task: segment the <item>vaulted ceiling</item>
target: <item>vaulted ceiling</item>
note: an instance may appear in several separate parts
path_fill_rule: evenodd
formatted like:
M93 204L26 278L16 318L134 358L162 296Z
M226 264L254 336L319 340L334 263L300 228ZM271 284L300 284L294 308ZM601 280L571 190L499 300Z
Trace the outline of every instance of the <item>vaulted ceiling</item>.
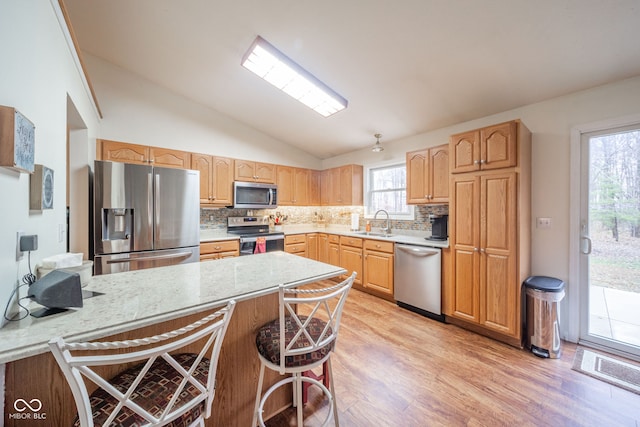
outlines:
M356 0L239 0L231 2L211 0L64 0L81 50L128 70L178 94L216 110L266 134L300 148L321 159L373 145L375 133L381 133L383 143L618 80L640 75L640 3L636 0ZM240 67L241 58L259 34L350 101L348 108L326 119Z

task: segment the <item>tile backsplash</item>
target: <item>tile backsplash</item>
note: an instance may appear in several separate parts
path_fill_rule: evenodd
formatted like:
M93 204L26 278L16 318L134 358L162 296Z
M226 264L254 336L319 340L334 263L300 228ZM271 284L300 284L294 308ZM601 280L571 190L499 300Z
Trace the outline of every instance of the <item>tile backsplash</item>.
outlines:
M376 221L364 218L364 208L360 206L340 206L336 207L322 206L312 206L302 207L285 206L275 209L256 209L252 210L223 208L200 208L200 229L226 229L228 216L259 216L270 215L278 212L289 217L285 224L297 225L316 224L324 223L328 226L335 225L351 226L351 213L357 213L360 218L359 223L362 230L367 220L372 221L373 228L382 226L384 220L381 215ZM415 216L414 221L398 220L391 220L391 228L398 230L428 231L432 228L429 219L429 215L448 215L448 205L421 205L414 208Z

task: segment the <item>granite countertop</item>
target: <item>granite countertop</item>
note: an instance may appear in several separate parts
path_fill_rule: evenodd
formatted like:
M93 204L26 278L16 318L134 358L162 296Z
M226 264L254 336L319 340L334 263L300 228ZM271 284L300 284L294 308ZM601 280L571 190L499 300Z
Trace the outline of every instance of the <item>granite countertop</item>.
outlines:
M283 229L285 235L316 233L326 233L370 239L389 241L396 243L416 245L430 247L445 248L449 248L449 241L432 241L424 239L427 237L425 232L405 230L392 230L392 235L388 236L364 235L364 231L352 232L347 227L341 226L332 226L321 228L311 225L304 225L285 225ZM200 243L227 240L239 239L239 235L229 234L224 230L206 230L200 230ZM373 234L378 230L374 229Z
M382 236L374 235L378 233L378 229L374 228L371 234L367 235L361 230L354 232L343 226L332 226L321 228L310 225L293 225L289 226L285 225L284 230L285 235L297 234L318 233L338 234L339 235L356 237L366 239L370 239L388 241L396 243L416 245L428 247L449 248L449 241L434 241L426 240L427 234L422 231L400 230L392 230L391 236Z
M0 364L50 351L47 343L52 337L61 336L74 340L92 340L222 306L232 299L239 301L275 292L280 284L297 283L301 285L344 273L345 269L283 252L272 252L263 254L126 272L92 277L84 290L105 293L85 300L84 307L40 319L29 316L21 321L10 322L0 330ZM32 311L40 307L32 302L29 307Z

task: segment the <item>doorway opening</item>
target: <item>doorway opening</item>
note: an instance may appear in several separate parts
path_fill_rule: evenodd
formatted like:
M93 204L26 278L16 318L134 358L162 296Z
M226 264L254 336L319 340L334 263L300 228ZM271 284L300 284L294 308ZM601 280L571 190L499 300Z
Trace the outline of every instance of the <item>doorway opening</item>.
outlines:
M580 147L581 159L580 202L580 283L582 299L581 303L580 342L640 359L640 123L631 126L605 129L582 134Z

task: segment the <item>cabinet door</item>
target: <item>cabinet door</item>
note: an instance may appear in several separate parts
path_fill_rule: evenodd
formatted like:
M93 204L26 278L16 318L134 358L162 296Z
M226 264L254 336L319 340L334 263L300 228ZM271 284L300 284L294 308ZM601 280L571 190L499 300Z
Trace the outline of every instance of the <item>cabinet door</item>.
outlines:
M233 159L213 156L213 180L212 184L213 191L212 196L215 204L220 205L229 206L233 204Z
M331 204L331 197L333 189L332 186L330 168L325 170L321 171L320 196L320 204L323 206L327 206Z
M272 164L262 163L257 162L255 165L255 170L256 182L269 183L276 183L276 165Z
M353 271L357 271L357 275L353 283L357 285L362 285L362 281L363 279L362 275L363 265L362 249L353 247L345 246L341 246L340 251L340 266L347 270L347 275L350 275Z
M480 148L480 133L477 131L473 131L451 136L449 148L450 162L450 173L456 173L467 172L479 170Z
M481 148L480 159L481 169L486 170L496 169L516 166L517 162L516 144L517 140L517 122L513 121L481 129L480 134Z
M309 170L309 190L308 205L313 206L319 206L321 203L321 171L315 170Z
M516 207L517 189L517 177L515 172L503 174L491 174L483 175L481 179L481 196L480 207L481 211L480 242L480 322L483 326L502 333L514 336L519 336L518 308L520 296L520 284L517 277L515 252L516 251L517 215Z
M369 289L384 294L389 297L393 297L394 287L393 289L394 259L394 255L388 253L366 250L364 251L364 288Z
M241 160L236 159L234 163L235 163L234 172L234 179L238 181L246 181L255 182L255 163L251 161Z
M318 234L317 248L317 260L326 263L330 263L329 258L329 245L328 236L325 234ZM333 264L336 265L338 264Z
M100 140L100 144L101 160L141 164L147 164L149 159L149 147L145 146L114 141L104 140Z
M315 233L311 233L306 235L307 249L307 257L314 260L318 260L318 247L319 235Z
M450 315L479 324L480 319L479 310L479 261L480 194L480 177L472 175L456 175L452 180L452 185L450 197L450 217L452 257L452 263L453 279L450 284L453 288L451 294L453 311Z
M406 153L407 183L407 204L424 204L428 202L428 185L427 181L428 177L427 169L429 160L428 155L428 150L420 150Z
M155 147L149 147L149 156L152 163L156 166L186 169L190 168L190 159L191 157L189 152L170 149Z
M449 203L449 183L450 179L449 174L449 149L448 145L443 145L429 149L429 164L428 173L429 203Z
M200 173L200 204L206 204L211 203L213 195L212 179L213 173L213 159L211 155L197 154L193 153L191 157L191 169L198 170Z
M290 205L294 205L294 168L286 166L277 166L277 180L276 180L278 187L278 205L284 205L282 206Z
M330 182L331 190L329 197L329 205L342 205L342 200L341 179L340 168L333 168L329 170L329 178Z
M309 188L310 174L308 169L299 168L295 168L294 171L293 180L294 194L293 201L295 205L304 206L308 205L309 201Z
M328 263L335 266L341 266L340 261L340 248L339 244L335 243L329 243L328 256Z

